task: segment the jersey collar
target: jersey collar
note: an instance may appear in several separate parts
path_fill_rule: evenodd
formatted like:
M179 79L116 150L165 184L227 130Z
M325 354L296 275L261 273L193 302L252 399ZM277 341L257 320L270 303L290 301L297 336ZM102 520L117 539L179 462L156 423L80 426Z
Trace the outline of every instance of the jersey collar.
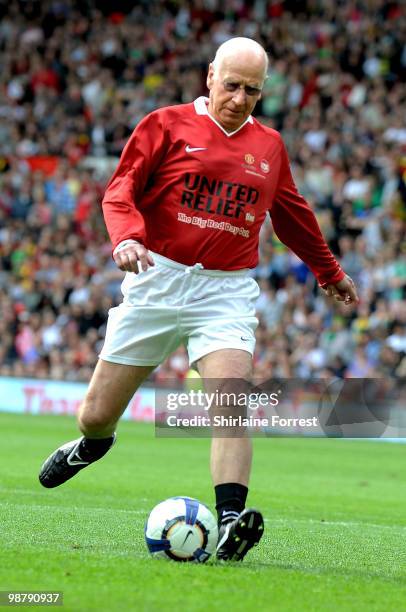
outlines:
M227 132L216 119L213 118L208 111L208 104L209 100L206 96L201 96L195 100L194 103L195 110L198 115L207 115L222 131L226 136L230 137L234 135L238 132L248 123L253 123L253 119L250 114L244 122L239 128L232 132Z

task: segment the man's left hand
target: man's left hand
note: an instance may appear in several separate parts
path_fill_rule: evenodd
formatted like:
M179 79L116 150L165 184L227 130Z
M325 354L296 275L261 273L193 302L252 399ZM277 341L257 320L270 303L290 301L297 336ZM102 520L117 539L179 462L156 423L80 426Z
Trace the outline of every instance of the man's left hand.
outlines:
M335 284L330 284L323 288L327 296L332 297L337 301L343 302L347 305L359 303L359 299L354 282L347 274L343 279Z

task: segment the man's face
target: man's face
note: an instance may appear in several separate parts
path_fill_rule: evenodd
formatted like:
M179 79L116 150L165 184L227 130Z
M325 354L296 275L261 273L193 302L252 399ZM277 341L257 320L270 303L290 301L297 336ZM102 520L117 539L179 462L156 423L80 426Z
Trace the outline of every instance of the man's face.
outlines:
M238 61L234 58L225 58L216 71L210 63L207 79L207 86L210 91L208 111L222 126L226 131L231 132L239 128L251 113L260 97L264 79L264 65L258 61L251 62L242 60Z

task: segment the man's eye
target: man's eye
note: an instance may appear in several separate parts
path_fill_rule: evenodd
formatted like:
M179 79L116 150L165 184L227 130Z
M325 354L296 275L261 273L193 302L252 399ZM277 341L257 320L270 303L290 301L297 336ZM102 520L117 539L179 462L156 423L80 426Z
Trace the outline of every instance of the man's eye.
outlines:
M241 86L239 83L227 82L225 82L224 85L225 90L229 92L234 92L238 90ZM259 95L261 91L260 89L255 87L249 86L248 86L243 87L243 88L248 96L252 96Z
M224 86L226 90L231 92L235 91L239 88L239 84L237 83L226 83L228 82L224 83Z
M246 94L252 96L257 95L260 93L260 89L254 87L246 86L245 88Z

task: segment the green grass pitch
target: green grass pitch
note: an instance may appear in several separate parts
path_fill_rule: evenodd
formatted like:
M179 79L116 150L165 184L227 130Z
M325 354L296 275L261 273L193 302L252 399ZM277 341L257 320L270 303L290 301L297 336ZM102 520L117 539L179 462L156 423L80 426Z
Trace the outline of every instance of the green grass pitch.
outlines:
M107 456L58 489L45 491L36 481L41 461L57 446L77 436L74 418L0 414L2 463L0 487L1 541L0 553L0 590L61 590L64 594L63 611L188 610L195 611L254 610L323 611L352 610L357 611L406 610L406 495L405 446L375 442L308 439L255 439L255 456L249 503L263 510L267 528L260 545L249 553L244 562L224 565L212 561L205 565L180 564L151 559L143 540L143 527L148 512L157 502L174 495L196 496L214 509L208 466L209 439L156 439L151 425L121 422L117 444Z

